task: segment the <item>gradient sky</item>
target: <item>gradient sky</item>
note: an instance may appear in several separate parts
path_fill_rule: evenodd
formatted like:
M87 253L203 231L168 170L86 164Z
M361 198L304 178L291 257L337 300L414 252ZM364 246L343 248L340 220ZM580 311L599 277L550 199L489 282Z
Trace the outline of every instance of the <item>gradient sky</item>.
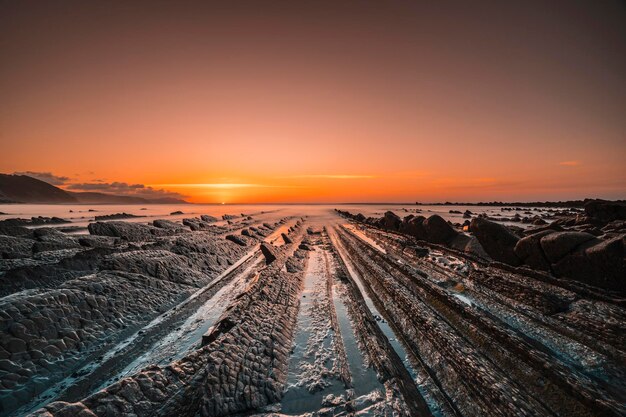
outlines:
M591 197L626 198L626 5L620 1L357 1L260 1L192 2L18 1L0 1L0 172L46 172L65 179L59 183L65 187L106 190L113 182L145 185L144 190L165 190L186 195L194 202L292 202L550 200Z

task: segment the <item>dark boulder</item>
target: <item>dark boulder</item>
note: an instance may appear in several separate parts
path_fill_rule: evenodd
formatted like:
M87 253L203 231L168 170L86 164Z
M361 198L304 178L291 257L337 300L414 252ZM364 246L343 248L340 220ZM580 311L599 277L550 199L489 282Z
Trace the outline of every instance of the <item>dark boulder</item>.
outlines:
M399 231L404 233L404 231L409 222L415 217L413 214L409 214L411 215L408 215L403 218L401 223L399 227Z
M525 264L532 268L546 271L550 271L550 263L544 254L540 242L541 238L556 232L552 230L545 230L540 232L527 236L519 240L514 248L514 252L522 261Z
M158 228L167 229L182 229L182 226L178 223L167 220L162 219L158 219L153 221L153 225Z
M552 233L542 237L540 241L541 246L546 257L551 263L555 263L562 259L567 254L575 249L582 244L595 238L590 233L570 231L565 231L561 232Z
M399 216L394 213L390 211L386 211L384 215L381 222L381 226L385 229L394 231L398 231L402 222Z
M447 245L452 248L470 255L485 259L491 259L480 243L475 236L470 236L460 233L452 239Z
M201 215L200 217L202 221L209 223L216 222L219 220L216 217L208 215Z
M95 220L98 221L113 220L126 219L130 218L145 217L122 212L122 213L118 213L106 215L99 215L95 216Z
M247 242L246 241L242 236L238 236L230 234L225 237L225 239L237 244L241 246L247 246Z
M506 227L497 223L478 217L472 220L470 224L470 230L478 240L487 253L495 260L501 262L515 266L521 265L521 261L515 253L514 249L519 239L517 236Z
M260 245L260 249L266 261L266 264L271 264L277 257L274 247L273 247L268 244L264 242Z
M406 216L402 219L401 225L400 223L399 227L399 230L401 233L408 234L407 232L407 228L409 223L415 216L411 214Z
M458 232L455 231L449 223L444 220L440 215L433 215L423 221L422 225L426 235L426 240L433 243L446 243L456 236Z
M427 240L426 232L423 226L423 224L426 219L424 216L416 216L409 219L403 227L403 232L418 239L423 240Z
M618 290L622 293L626 293L626 258L625 243L626 235L622 235L611 239L606 240L585 250L586 255L590 262L597 269L599 278L594 284L605 288Z
M626 295L626 274L624 252L624 235L600 242L595 239L583 243L552 266L553 273L560 277L565 277L591 285L619 292Z
M206 229L209 225L205 222L198 218L184 218L182 221L183 225L187 226L188 227L193 231L200 231Z
M626 220L626 201L618 201L614 202L601 200L588 200L585 204L584 209L587 216L594 218L603 222L610 222L616 220Z

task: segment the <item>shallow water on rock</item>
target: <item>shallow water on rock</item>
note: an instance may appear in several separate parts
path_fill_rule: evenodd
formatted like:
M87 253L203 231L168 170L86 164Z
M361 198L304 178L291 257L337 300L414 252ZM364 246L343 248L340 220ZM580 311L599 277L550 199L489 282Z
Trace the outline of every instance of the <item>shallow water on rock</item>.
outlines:
M357 286L369 310L377 322L378 326L389 341L393 349L397 353L411 377L415 382L418 390L426 402L431 412L435 416L444 416L441 405L435 398L431 390L432 383L424 373L416 370L410 360L407 352L400 340L397 337L394 331L375 305L366 288L361 279L360 274L356 272L348 257L343 251L341 245L337 245L337 249L345 264L348 272Z
M320 410L324 397L330 394L335 395L340 395L345 391L344 386L333 369L335 360L334 340L337 336L331 326L331 322L327 312L326 280L327 278L324 259L320 248L310 253L308 265L304 280L304 288L301 296L294 345L290 358L286 389L281 405L281 413L295 415Z
M151 364L166 365L185 356L191 349L200 347L201 338L215 323L233 299L245 285L263 258L259 257L234 277L229 283L225 285L214 295L185 320L185 322L163 338L155 342L151 348L128 365L123 371L100 386L101 389L121 378L132 374Z
M354 331L353 325L349 317L346 305L342 299L345 295L336 284L333 284L333 301L337 315L338 323L343 340L348 362L350 369L355 394L359 396L367 394L376 389L382 389L383 387L378 380L375 370L371 367L367 367L364 360L363 355L358 346Z

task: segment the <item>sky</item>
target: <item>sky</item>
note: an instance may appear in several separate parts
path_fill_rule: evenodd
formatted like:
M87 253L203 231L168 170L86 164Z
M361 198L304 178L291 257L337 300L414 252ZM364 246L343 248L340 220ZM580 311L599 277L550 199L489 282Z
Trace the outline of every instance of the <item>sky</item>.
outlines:
M620 1L278 1L177 2L29 1L0 1L0 173L31 172L72 191L95 190L125 194L185 196L189 201L215 203L296 202L530 201L586 198L626 198L626 4Z

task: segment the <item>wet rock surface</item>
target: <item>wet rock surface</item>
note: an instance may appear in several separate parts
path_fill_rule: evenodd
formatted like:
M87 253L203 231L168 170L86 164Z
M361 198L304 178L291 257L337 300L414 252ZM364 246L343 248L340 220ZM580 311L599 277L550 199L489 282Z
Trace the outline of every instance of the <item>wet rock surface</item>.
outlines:
M71 235L47 225L5 226L0 246L15 253L0 260L0 415L75 416L194 416L260 415L483 416L521 415L554 416L620 416L625 414L626 302L620 292L624 274L624 221L580 210L519 210L520 222L493 222L477 209L455 211L459 224L424 210L406 210L404 218L384 209L375 217L329 212L304 218L275 214L229 215L224 218L190 217L185 225L172 220L150 219L141 224L113 221L91 223L89 235ZM536 213L545 213L546 224L530 221Z
M602 300L589 298L584 294L540 280L535 277L485 264L470 264L463 258L455 259L454 252L447 255L443 245L438 251L448 260L444 263L413 255L407 248L410 241L371 229L371 235L402 259L403 263L395 263L387 256L350 233L339 230L339 239L344 247L345 255L369 289L386 319L394 323L407 345L416 367L423 369L433 386L433 394L452 415L619 415L624 412L624 385L619 381L625 370L623 365L624 343L614 337L624 329L624 310L610 294L605 294ZM457 263L466 264L465 268L456 268Z
M126 378L87 398L78 403L52 403L35 415L62 416L79 410L90 415L128 415L147 416L184 415L219 416L254 409L279 400L282 394L290 343L298 309L302 275L301 271L294 274L281 270L294 245L286 245L277 251L277 260L261 270L256 280L245 289L223 315L205 338L205 345L186 357L164 368L150 367L134 376Z
M94 361L123 338L186 299L232 265L245 254L246 248L211 233L186 231L178 226L174 228L162 223L161 228L143 224L110 221L91 223L89 229L92 235L80 237L67 235L55 229L43 228L33 230L28 237L0 236L0 241L13 248L11 254L33 262L25 265L13 265L9 259L0 278L0 331L0 360L7 361L0 364L0 414L4 415L16 410L47 390L55 389L38 401L60 394L67 387L61 383L72 375L82 378L86 361Z
M549 273L560 278L569 279L626 295L626 251L623 244L626 239L626 225L622 219L624 203L589 200L585 207L585 216L577 209L561 210L549 209L547 217L552 220L549 224L541 218L537 221L523 221L534 225L526 229L497 223L503 219L479 214L466 224L457 224L461 231L456 230L437 214L429 217L410 215L398 222L399 217L390 211L380 218L367 218L363 215L337 210L340 215L356 221L383 229L411 236L420 241L443 245L483 260L493 260L512 266L522 266ZM522 217L514 217L506 220L522 222Z

